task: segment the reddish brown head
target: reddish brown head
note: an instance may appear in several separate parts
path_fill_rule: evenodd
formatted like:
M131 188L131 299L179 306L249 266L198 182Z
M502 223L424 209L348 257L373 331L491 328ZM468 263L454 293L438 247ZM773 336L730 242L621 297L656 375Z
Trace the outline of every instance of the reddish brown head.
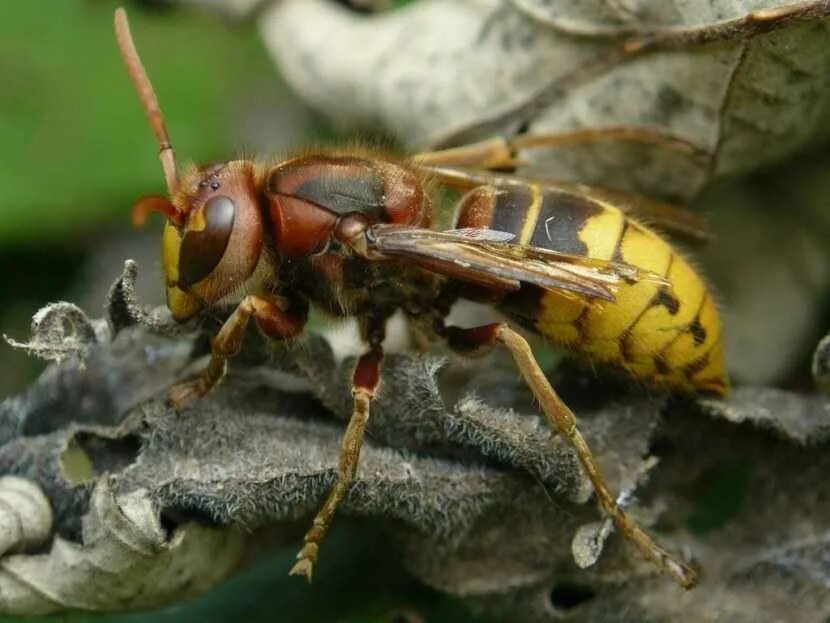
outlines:
M253 163L244 159L192 170L180 177L177 172L174 153L154 91L134 45L124 10L119 8L115 14L115 32L121 54L159 144L161 161L170 197L150 196L140 199L133 207L133 223L140 226L151 212L160 212L167 218L162 245L163 264L166 280L168 305L174 317L182 321L191 317L206 307L243 290L256 271L262 255L263 226Z

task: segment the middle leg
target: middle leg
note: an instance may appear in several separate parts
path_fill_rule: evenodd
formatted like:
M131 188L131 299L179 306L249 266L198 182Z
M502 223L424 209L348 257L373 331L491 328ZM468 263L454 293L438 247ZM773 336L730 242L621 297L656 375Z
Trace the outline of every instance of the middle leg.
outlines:
M351 488L357 471L363 438L370 414L370 405L379 384L383 353L380 343L382 335L358 361L354 371L352 383L353 412L342 441L338 466L337 479L327 498L315 517L311 527L304 536L304 544L297 556L297 561L289 572L290 575L303 575L310 582L312 578L313 568L318 558L320 546L332 522L336 510Z

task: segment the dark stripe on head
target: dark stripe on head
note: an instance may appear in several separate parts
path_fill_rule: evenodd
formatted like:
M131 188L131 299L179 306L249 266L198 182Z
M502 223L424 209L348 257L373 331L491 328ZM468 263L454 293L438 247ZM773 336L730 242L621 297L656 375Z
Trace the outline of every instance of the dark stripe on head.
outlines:
M543 197L542 204L534 233L529 244L534 246L582 256L588 256L587 246L579 239L579 234L589 219L601 213L603 209L594 200L554 190L545 190Z

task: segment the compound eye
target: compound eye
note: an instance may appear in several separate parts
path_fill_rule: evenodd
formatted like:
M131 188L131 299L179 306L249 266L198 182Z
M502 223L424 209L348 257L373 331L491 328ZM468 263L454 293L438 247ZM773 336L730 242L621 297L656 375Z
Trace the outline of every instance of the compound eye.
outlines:
M232 232L236 211L236 205L232 199L223 195L213 197L206 202L202 210L203 228L187 229L182 241L179 260L179 288L188 288L209 276L219 263L225 252Z

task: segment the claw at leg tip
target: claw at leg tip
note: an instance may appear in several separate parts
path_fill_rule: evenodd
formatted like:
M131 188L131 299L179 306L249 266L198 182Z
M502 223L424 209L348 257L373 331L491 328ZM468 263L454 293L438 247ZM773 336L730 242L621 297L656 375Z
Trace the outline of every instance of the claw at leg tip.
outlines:
M310 584L312 580L313 566L311 561L306 558L302 558L293 566L289 572L289 575L303 575Z
M698 584L700 577L698 572L694 567L680 563L676 561L668 561L669 568L681 586L686 589L690 589Z

